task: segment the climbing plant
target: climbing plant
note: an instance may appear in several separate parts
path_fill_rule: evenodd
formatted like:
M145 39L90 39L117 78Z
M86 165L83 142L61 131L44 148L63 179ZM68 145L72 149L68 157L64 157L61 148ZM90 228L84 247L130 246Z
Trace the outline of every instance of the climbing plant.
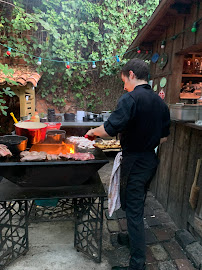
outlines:
M6 102L4 98L4 94L5 95L12 97L16 94L9 88L11 87L5 87L7 88L2 87L4 88L0 89L0 115L1 113L6 116L7 114L6 110L8 109L8 106L6 106ZM14 72L13 70L8 67L8 65L4 65L0 63L0 69L1 71L4 75L12 77L12 75ZM17 84L16 82L10 79L6 78L5 77L5 81L9 83L16 84Z
M115 55L123 55L134 38L150 17L160 0L131 1L119 0L44 0L30 0L28 6L25 0L13 1L19 8L12 7L12 13L5 5L2 9L0 21L1 36L5 43L29 55L24 55L18 52L11 53L13 57L24 57L28 63L36 65L37 59L32 58L30 55L35 55L48 59L54 59L54 62L42 60L42 64L38 68L38 72L43 72L42 83L40 90L41 96L61 107L65 105L65 100L69 93L72 93L78 102L80 107L86 109L94 109L97 103L103 102L97 98L93 89L98 81L100 77L106 77L114 75L127 60L121 58L121 62L116 61ZM60 61L78 62L73 64L70 63L70 69L66 69L65 63ZM96 61L96 68L92 68L92 62L86 61ZM109 96L110 89L105 89L106 96ZM103 61L98 61L102 59L106 59Z

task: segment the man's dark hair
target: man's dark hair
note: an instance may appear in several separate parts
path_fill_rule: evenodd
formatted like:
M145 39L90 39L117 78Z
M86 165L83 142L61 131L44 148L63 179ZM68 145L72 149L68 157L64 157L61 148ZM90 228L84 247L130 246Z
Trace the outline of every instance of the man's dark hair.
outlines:
M127 77L129 77L129 72L131 69L135 75L137 79L142 80L148 81L149 69L147 63L142 60L135 58L133 59L132 59L124 65L121 71L121 75L122 74Z

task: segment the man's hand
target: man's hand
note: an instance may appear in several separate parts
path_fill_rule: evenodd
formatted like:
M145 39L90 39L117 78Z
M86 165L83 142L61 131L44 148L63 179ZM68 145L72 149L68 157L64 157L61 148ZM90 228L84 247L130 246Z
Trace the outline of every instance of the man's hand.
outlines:
M84 137L90 140L94 140L96 137L96 135L94 133L94 129L89 130L87 133L86 133Z
M107 137L109 136L106 132L104 128L104 125L102 125L93 129L90 129L86 134L87 136L96 138L97 136L102 137Z
M91 129L85 134L91 137L95 136L94 133L94 129Z

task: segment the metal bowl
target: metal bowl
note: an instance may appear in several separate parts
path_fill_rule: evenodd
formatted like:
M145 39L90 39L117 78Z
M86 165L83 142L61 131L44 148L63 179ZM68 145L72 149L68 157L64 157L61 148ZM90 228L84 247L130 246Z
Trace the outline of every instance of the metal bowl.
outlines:
M14 154L18 154L22 151L24 151L27 147L28 138L24 136L12 135L3 135L5 136L0 136L0 144L2 144L6 145L13 155Z

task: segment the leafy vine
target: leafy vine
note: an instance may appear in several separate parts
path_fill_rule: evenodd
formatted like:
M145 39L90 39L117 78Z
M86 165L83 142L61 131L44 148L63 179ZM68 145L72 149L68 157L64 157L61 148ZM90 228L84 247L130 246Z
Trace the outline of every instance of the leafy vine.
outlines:
M43 74L39 91L42 97L62 108L66 102L66 97L68 93L73 93L74 97L78 102L78 106L87 110L89 109L94 110L97 104L103 102L95 94L93 87L99 80L99 78L105 76L106 80L111 76L117 73L121 65L125 63L126 59L122 59L121 64L116 62L114 55L123 55L133 40L152 14L160 0L131 1L119 0L67 0L29 0L29 6L25 0L13 1L19 8L13 8L2 6L0 20L1 39L6 44L28 54L24 55L18 52L13 52L11 57L21 57L26 59L27 63L36 65L37 59L33 59L30 55L35 55L42 58L59 60L73 62L84 62L72 64L70 69L66 69L64 63L45 61L42 60L42 65L38 67L38 72L42 72ZM92 62L88 64L88 61L96 61L96 68L92 68ZM109 95L110 89L105 89L106 96ZM107 59L104 61L97 61L101 59Z

